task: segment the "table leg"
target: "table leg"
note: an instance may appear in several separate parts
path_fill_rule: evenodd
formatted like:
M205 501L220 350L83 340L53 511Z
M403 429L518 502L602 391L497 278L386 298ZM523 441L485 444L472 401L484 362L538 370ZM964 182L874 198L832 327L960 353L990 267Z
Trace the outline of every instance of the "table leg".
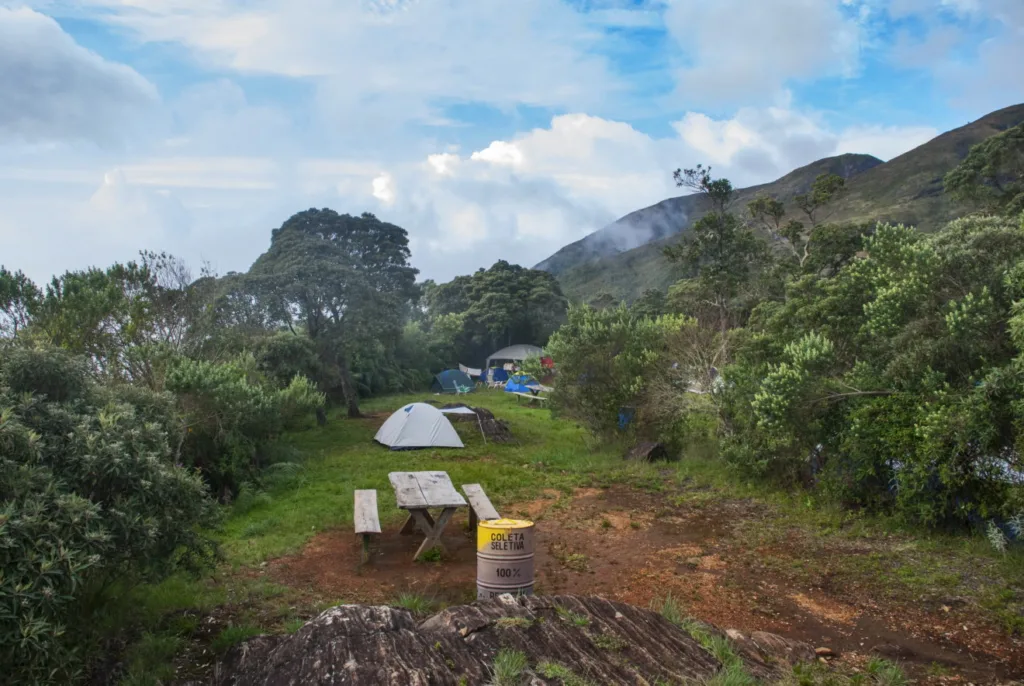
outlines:
M439 547L444 551L444 546L440 539L445 528L455 512L457 508L444 508L439 517L436 523L428 520L430 516L425 510L411 510L410 514L417 519L417 522L422 530L426 533L426 537L414 556L414 561L419 558L422 554L434 547Z
M417 527L417 521L412 514L414 511L410 509L408 518L400 531L400 535L412 535ZM428 510L424 509L415 511L422 512L426 521L432 526L434 525L434 521Z

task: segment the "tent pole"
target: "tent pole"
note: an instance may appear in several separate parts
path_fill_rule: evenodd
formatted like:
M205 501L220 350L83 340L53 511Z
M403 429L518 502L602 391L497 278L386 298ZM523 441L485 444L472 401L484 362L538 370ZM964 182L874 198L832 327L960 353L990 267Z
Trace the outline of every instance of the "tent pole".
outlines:
M487 443L486 436L484 431L482 427L482 419L481 421L480 416L478 413L474 412L476 415L478 419L478 425L481 431L482 437L486 446Z

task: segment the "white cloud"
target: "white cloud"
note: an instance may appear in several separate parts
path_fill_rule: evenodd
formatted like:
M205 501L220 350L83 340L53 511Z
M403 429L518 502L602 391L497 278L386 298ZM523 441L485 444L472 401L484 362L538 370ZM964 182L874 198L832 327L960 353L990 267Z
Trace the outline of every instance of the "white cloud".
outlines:
M0 140L7 139L35 141L62 140L86 140L102 144L118 143L138 111L153 104L157 101L156 88L128 66L111 62L77 44L53 19L27 8L12 9L0 7Z
M712 162L715 175L729 178L739 187L772 180L819 158L846 152L862 152L888 159L930 139L937 132L925 127L853 127L839 131L830 130L817 116L781 107L764 109L745 108L731 118L718 120L694 112L675 123L675 137L653 138L624 123L581 114L556 116L549 127L537 129L464 155L449 153L428 156L426 162L393 167L390 172L404 194L389 205L382 205L383 216L408 229L417 242L413 260L427 277L445 279L467 270L465 263L451 257L471 252L476 264L489 264L500 257L531 266L561 247L625 214L679 193L671 181L672 168Z
M185 0L139 3L116 0L86 0L103 11L99 16L145 41L180 43L205 61L240 72L278 75L312 80L320 91L320 103L335 113L343 112L372 121L396 116L423 121L439 120L434 100L446 98L504 106L528 105L579 109L603 102L608 94L627 86L608 69L607 62L594 48L605 38L586 16L561 0L484 0L468 3L457 0L408 0L382 5L356 0L268 0L257 5L240 1Z
M102 232L106 240L130 241L145 244L145 240L162 242L167 238L173 239L188 234L192 226L192 218L178 199L167 188L155 189L130 184L122 170L116 169L106 172L102 183L82 209L80 219L84 225L94 227Z
M372 195L387 205L393 204L396 198L396 194L393 177L388 173L385 172L374 178L372 182Z
M862 29L857 18L848 17L842 9L842 3L832 0L773 0L769 2L749 2L745 0L671 0L665 15L666 27L689 57L689 63L678 71L678 96L687 103L748 103L773 96L791 80L853 73L858 65Z

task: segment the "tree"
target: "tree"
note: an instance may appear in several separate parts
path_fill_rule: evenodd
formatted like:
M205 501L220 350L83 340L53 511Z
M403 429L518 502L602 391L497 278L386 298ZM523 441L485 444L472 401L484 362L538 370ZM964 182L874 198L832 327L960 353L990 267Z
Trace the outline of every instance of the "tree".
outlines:
M64 274L51 280L39 305L34 324L49 342L64 349L84 355L91 363L97 373L112 380L147 383L155 388L150 346L157 342L151 327L153 308L151 297L152 275L146 266L133 262L114 265L105 270L96 268Z
M316 345L326 364L337 369L343 396L350 416L359 416L358 392L351 364L361 347L372 347L388 341L391 345L398 341L408 304L418 296L415 282L416 270L409 265L408 237L404 229L382 221L368 212L359 216L341 215L329 209L311 209L294 215L273 232L269 250L257 259L248 275L258 292L267 299L271 315L293 331L299 325Z
M654 318L667 313L667 297L664 291L657 289L646 289L641 295L633 304L631 309L636 315Z
M1024 378L1024 336L1015 336L1024 290L1024 228L1019 221L977 216L955 221L933 235L924 235L909 227L882 224L862 240L860 258L837 261L835 268L805 273L788 281L785 301L763 306L735 351L734 362L722 371L726 384L719 400L727 433L726 454L735 463L759 475L817 483L847 504L895 510L908 518L930 525L963 525L979 518L1006 517L1024 507L1024 493L1011 477L1024 468L1020 455ZM841 254L853 249L840 236Z
M27 327L40 299L40 292L34 283L20 271L11 273L4 266L0 265L0 337L14 338Z
M799 210L807 216L812 228L817 226L820 222L818 213L835 201L845 190L845 179L835 174L823 173L816 178L812 185L810 192L806 194L797 195L794 200Z
M966 158L944 177L945 190L958 202L992 212L1015 216L1024 211L1024 124L1019 124L972 147Z
M681 262L695 274L700 286L692 291L700 294L699 305L714 312L717 319L716 327L724 332L736 323L732 306L736 298L751 281L752 274L768 257L764 244L734 215L727 210L733 194L732 185L727 179L711 179L710 170L698 165L696 169L675 172L676 185L689 187L705 195L712 206L711 210L694 223L689 233L677 244L666 247L663 252L670 261Z
M601 292L592 298L589 303L591 307L599 310L612 309L616 308L620 303L619 299L610 293L606 292Z
M442 331L437 340L451 341L449 364L460 362L479 363L497 348L514 343L525 343L543 346L551 334L564 321L567 301L556 278L548 272L529 269L500 260L487 269L481 269L471 275L458 277L445 284L424 283L423 296L429 329ZM453 329L453 316L459 316L460 331Z
M612 433L617 426L621 409L635 403L643 392L646 380L654 367L663 364L666 334L677 330L690 320L679 316L669 316L652 319L634 315L624 303L615 308L598 310L586 305L569 307L567 322L551 338L546 349L553 359L559 375L552 398L555 408L575 418L596 433Z

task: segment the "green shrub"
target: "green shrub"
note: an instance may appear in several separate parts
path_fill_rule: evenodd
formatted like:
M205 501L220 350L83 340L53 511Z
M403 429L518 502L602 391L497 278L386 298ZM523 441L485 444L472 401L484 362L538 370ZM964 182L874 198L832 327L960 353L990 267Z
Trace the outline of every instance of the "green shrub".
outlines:
M242 482L253 477L262 465L260 458L267 443L297 419L323 405L324 397L306 377L296 376L281 390L262 380L252 355L244 355L230 362L220 363L182 359L171 368L167 377L167 389L176 394L184 426L181 459L187 465L197 467L215 490L223 496L236 492Z
M156 399L140 408L96 390L79 362L56 350L9 348L0 353L0 580L0 659L6 677L17 683L71 682L82 668L91 639L89 621L113 583L122 589L140 581L161 579L179 568L199 568L212 560L214 544L199 531L215 523L217 513L201 479L175 463L164 427L174 420L150 421L162 401Z

